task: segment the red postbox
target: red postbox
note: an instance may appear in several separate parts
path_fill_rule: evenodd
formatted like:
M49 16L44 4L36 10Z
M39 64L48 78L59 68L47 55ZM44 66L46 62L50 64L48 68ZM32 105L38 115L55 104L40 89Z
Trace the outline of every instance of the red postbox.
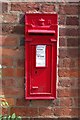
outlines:
M56 97L56 78L57 54L57 41L58 31L57 18L57 14L41 14L37 13L33 14L32 13L30 14L25 14L25 82L26 80L25 87L25 98L28 99L55 99Z

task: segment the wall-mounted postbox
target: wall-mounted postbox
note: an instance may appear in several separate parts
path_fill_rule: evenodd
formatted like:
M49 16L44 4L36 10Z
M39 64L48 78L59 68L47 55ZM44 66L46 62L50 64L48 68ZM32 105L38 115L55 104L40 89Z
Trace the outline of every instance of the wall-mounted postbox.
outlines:
M57 39L58 33L57 18L57 14L41 14L35 13L37 14L25 14L25 77L26 81L25 86L25 95L26 99L55 99L56 97L56 73L57 55Z

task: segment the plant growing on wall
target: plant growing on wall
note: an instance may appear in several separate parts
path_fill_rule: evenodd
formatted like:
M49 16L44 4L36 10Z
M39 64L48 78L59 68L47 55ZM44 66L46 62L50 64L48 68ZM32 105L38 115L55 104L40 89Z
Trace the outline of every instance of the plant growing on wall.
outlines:
M21 116L17 116L14 112L12 115L8 115L4 116L1 114L0 115L0 120L22 120ZM10 107L9 106L8 102L4 101L1 102L1 107L4 108Z

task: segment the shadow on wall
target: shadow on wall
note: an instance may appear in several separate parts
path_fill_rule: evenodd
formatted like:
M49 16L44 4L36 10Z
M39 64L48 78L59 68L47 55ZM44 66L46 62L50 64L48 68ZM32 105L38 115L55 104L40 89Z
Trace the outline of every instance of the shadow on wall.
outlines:
M6 101L10 104L9 105L8 109L4 108L2 111L3 114L11 114L12 112L11 113L13 106L25 106L26 101L24 99L24 95L25 97L24 93L25 87L24 88L25 83L24 79L25 79L24 73L25 69L24 62L25 57L24 52L24 23L22 24L20 20L20 24L12 23L6 24L8 23L3 23L2 26L3 35L2 38L2 43L0 42L1 43L3 48L2 49L2 67L3 65L2 72L2 84L1 82L2 92L1 97L3 98L2 101ZM24 14L23 16L23 22L24 20ZM1 40L1 35L0 38ZM23 101L23 105L22 103ZM14 18L14 15L13 16Z

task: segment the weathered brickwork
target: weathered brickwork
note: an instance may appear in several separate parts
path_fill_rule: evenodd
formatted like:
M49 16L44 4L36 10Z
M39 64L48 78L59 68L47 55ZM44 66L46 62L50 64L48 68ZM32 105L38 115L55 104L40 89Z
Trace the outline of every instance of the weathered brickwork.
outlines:
M31 3L23 2L14 2L8 3L3 2L2 5L2 14L0 14L0 25L2 22L2 34L0 34L0 63L2 66L2 80L0 77L0 101L4 100L8 102L10 107L2 109L2 113L5 114L11 114L15 112L16 114L21 116L25 119L26 117L26 120L34 120L46 118L46 120L48 120L51 118L55 118L52 120L63 120L62 118L66 118L64 120L67 120L71 118L78 119L79 119L80 115L80 78L79 80L80 74L80 68L79 70L80 62L80 56L79 58L80 51L79 47L80 47L79 43L80 39L79 33L80 31L79 24L80 24L79 20L80 8L79 3L58 3L50 2L52 3L47 2L43 3L35 2L34 3L30 2ZM24 95L25 89L24 82L25 84L24 63L25 59L24 52L25 49L24 44L25 43L21 44L21 40L25 41L24 40L24 16L25 12L32 13L38 12L39 13L52 13L56 12L58 14L59 34L59 45L58 52L59 50L58 61L58 68L57 99L55 100L25 100Z

